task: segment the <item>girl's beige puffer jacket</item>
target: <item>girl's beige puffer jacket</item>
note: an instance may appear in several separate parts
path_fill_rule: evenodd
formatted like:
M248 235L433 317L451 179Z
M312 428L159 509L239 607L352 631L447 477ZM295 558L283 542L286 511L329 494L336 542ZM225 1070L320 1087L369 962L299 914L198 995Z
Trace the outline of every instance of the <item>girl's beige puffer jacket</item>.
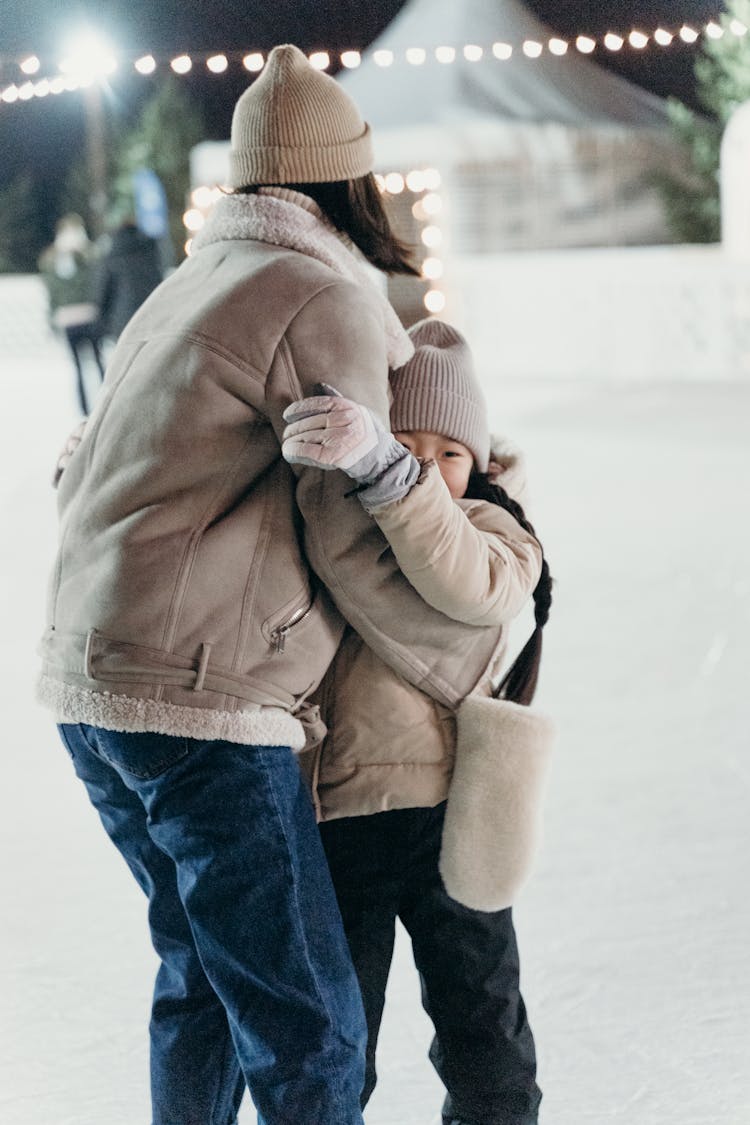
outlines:
M349 628L321 687L318 700L329 732L322 746L302 754L301 761L311 787L319 820L370 814L392 809L433 806L447 798L455 751L455 723L453 710L429 697L391 669ZM425 601L449 618L476 627L477 637L488 624L497 628L497 645L479 688L488 694L505 655L507 627L528 600L540 577L542 554L538 542L503 508L481 500L452 500L435 463L427 462L416 485L405 498L376 510L373 514L403 572ZM505 456L499 481L517 494L517 459Z

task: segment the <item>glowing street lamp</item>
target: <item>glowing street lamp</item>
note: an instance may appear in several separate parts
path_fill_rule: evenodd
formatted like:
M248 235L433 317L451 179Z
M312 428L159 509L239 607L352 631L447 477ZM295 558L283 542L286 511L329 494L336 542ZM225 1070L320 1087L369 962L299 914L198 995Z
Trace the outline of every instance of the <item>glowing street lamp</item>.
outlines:
M105 39L92 31L84 31L71 41L59 65L60 72L75 78L81 84L110 76L117 68L117 59L112 49Z

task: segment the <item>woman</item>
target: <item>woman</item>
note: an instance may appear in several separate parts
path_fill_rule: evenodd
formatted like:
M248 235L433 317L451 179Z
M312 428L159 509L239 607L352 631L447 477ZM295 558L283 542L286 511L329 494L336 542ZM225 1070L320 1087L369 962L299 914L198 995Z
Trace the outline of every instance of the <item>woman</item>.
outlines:
M360 1000L313 814L293 753L321 736L315 710L306 703L337 649L344 621L309 568L305 551L344 615L383 659L450 706L467 693L482 674L495 637L478 646L471 630L428 608L401 577L376 526L357 502L346 474L288 467L280 453L284 409L335 372L338 386L388 425L387 372L411 355L411 344L387 302L363 274L344 232L378 265L406 270L403 250L389 232L371 176L370 132L347 95L291 45L273 50L262 75L238 101L232 123L231 195L220 201L194 245L195 253L145 301L120 338L89 425L59 484L61 544L51 586L40 696L55 712L63 739L112 839L149 896L152 939L161 959L151 1020L153 1125L232 1123L245 1079L265 1125L293 1121L359 1123L366 1032ZM374 478L393 465L393 439L384 430L368 456Z

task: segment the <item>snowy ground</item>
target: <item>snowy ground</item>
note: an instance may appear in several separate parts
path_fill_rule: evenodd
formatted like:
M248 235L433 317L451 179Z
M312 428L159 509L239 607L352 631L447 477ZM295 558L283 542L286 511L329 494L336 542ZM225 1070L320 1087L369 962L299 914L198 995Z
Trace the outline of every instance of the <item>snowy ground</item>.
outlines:
M530 463L536 517L558 585L540 703L558 718L561 733L549 792L545 855L517 910L526 996L539 1047L544 1125L746 1125L750 1121L748 941L748 731L750 727L750 537L746 497L750 470L750 386L581 382L494 385L488 378L494 425L523 443ZM0 815L3 992L0 1038L0 1120L6 1125L145 1125L149 1120L145 1031L154 961L146 935L144 901L96 821L46 715L32 703L34 646L42 625L43 593L54 537L53 496L48 484L56 450L76 417L67 357L52 341L32 359L0 357L5 415L0 500L4 539L0 592L5 641L0 649L6 744ZM442 1093L425 1057L429 1035L407 946L402 941L392 977L380 1059L382 1080L367 1115L368 1125L430 1125L437 1120ZM249 1105L241 1121L255 1120Z

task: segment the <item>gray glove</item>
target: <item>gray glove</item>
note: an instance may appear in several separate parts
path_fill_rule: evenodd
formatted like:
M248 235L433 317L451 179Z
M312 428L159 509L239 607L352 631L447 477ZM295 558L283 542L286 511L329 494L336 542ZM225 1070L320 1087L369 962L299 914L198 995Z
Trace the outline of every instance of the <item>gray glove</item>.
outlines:
M322 383L315 387L321 394L293 402L283 413L284 420L288 423L282 436L282 454L289 463L307 465L327 470L339 468L360 485L373 486L388 474L383 491L388 499L377 498L376 504L385 503L406 493L419 475L419 464L410 452L383 427L369 409L344 397L332 386ZM361 494L366 507L374 505Z

